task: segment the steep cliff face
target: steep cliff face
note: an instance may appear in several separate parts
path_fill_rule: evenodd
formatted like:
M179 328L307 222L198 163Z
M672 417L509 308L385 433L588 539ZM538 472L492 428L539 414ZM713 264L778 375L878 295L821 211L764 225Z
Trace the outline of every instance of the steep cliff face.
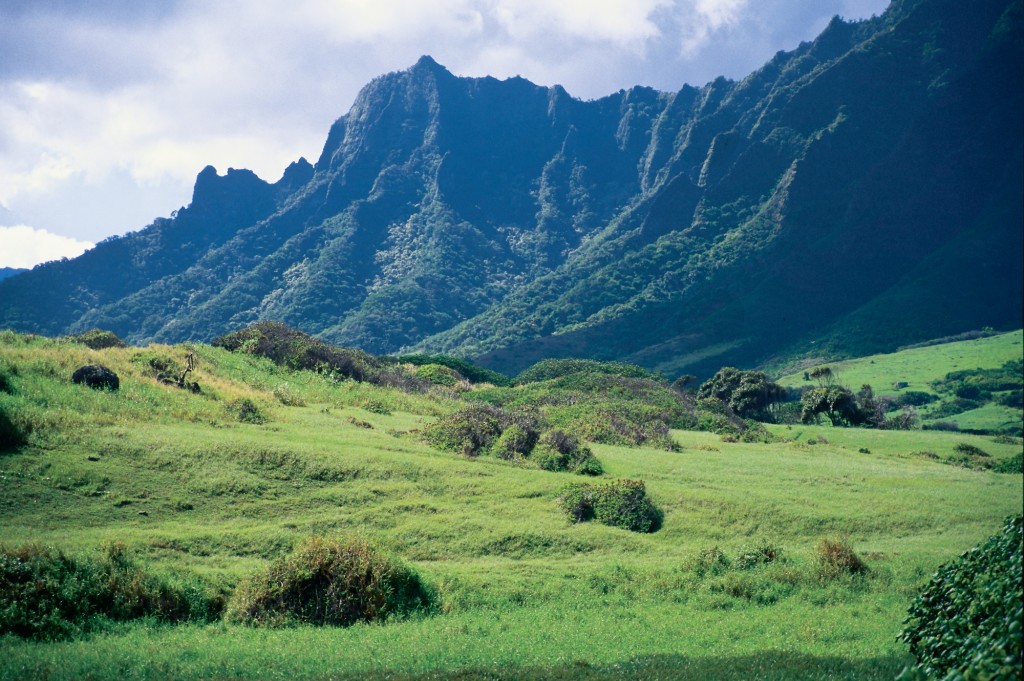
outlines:
M896 0L883 17L859 23L832 22L816 40L779 55L742 82L721 80L667 94L639 86L596 101L575 100L559 86L544 88L521 79L457 78L426 56L410 69L373 80L332 128L316 166L300 159L272 186L248 171L200 172L191 206L134 234L106 242L75 260L42 266L0 284L0 325L50 334L101 326L133 341L206 339L255 320L276 319L337 343L385 353L412 346L474 356L509 371L551 354L625 358L668 372L708 370L725 362L750 364L818 338L834 352L872 350L981 325L1020 326L1021 288L1021 13L1018 1L986 0L967 8L949 0Z

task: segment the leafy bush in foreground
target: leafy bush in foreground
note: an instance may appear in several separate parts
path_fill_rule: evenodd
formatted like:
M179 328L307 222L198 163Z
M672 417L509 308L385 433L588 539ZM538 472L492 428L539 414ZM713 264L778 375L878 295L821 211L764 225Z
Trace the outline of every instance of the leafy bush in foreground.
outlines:
M1007 519L1002 532L941 567L910 607L901 640L909 644L918 664L905 670L899 678L905 680L930 678L953 679L1003 679L1020 678L1022 661L1022 629L1024 585L1022 578L1022 516Z
M621 377L646 379L663 382L662 378L637 365L619 362L604 362L588 359L547 359L541 361L525 370L515 377L515 383L519 385L558 378L581 372L603 374Z
M64 639L103 627L106 622L152 617L163 621L209 621L219 616L222 605L218 596L211 597L197 580L161 577L151 574L135 563L122 544L108 545L100 557L72 557L55 548L32 545L10 548L0 545L0 634L12 633L22 637L47 640Z
M229 605L227 615L229 620L256 625L277 626L292 624L309 624L345 626L364 621L374 621L430 609L434 597L413 569L402 562L381 552L362 539L327 539L314 537L300 545L289 555L274 561L264 573L252 577L239 584Z
M565 488L559 498L559 502L562 509L572 523L585 522L592 519L603 524L636 532L649 533L657 531L661 527L663 520L663 512L647 497L644 483L640 480L623 479L600 485L595 485L583 483L571 485Z

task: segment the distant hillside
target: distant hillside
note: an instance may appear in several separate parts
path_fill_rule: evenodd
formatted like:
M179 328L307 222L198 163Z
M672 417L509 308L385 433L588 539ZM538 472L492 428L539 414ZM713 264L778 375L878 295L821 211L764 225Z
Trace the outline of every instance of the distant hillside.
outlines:
M2 267L0 270L0 280L2 280L20 273L27 271L27 269L6 267Z
M1022 10L1016 0L895 0L881 17L853 24L835 18L817 39L777 56L739 83L721 79L668 94L640 86L588 103L521 79L457 78L427 56L407 71L384 75L365 87L349 112L333 125L316 165L299 160L273 185L244 170L202 171L189 207L138 232L107 241L72 261L49 264L0 284L0 326L51 335L105 327L132 342L206 340L254 321L279 320L329 341L378 353L417 351L467 356L510 375L544 357L576 356L630 361L668 374L707 374L725 364L749 365L787 354L863 355L984 326L1021 328L1024 134Z

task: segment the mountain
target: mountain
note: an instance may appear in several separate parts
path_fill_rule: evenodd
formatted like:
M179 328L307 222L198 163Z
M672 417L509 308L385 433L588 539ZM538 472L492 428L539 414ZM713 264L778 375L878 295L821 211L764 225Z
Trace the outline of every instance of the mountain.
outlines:
M0 280L19 274L27 270L21 268L3 267L0 270Z
M1022 326L1022 217L1024 12L1020 0L895 0L881 17L851 23L835 18L816 40L779 54L743 81L718 80L670 94L639 86L592 102L573 99L562 87L540 87L522 79L457 78L427 56L407 71L384 75L364 87L349 112L333 124L316 165L300 159L273 185L244 170L200 172L190 205L136 233L106 241L74 260L50 263L0 284L0 325L48 335L104 327L133 342L204 340L257 320L277 320L337 343L382 353L413 349L473 356L487 366L513 372L546 356L623 359L671 374L709 372L724 364L752 365L784 353L864 354L978 327L1015 328Z

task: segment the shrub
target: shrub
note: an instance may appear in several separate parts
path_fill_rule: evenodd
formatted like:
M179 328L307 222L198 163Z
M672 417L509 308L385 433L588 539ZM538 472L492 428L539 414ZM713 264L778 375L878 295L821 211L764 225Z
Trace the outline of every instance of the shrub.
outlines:
M975 457L989 457L990 455L986 452L978 447L969 443L960 442L954 446L954 450L959 454Z
M415 375L433 384L448 387L454 387L465 379L456 371L446 366L438 364L425 364L416 368Z
M298 394L293 391L287 382L276 385L272 392L275 398L282 404L286 406L291 406L298 407L305 406L305 402Z
M425 437L428 443L440 449L469 456L477 456L485 452L501 434L503 410L486 404L478 404L459 410L439 419L425 429Z
M1024 582L1022 578L1022 517L1018 516L1006 520L1002 532L941 567L910 606L900 639L908 644L918 664L903 671L900 679L941 678L984 679L1003 679L1020 678L1022 659L1022 629Z
M0 402L0 452L15 449L27 443L30 428L8 414L4 404Z
M503 431L492 447L493 455L503 459L510 460L529 456L538 440L538 433L534 430L530 430L518 424L512 424Z
M932 430L952 432L959 432L959 424L952 421L936 421L934 422L922 425L924 430Z
M854 575L866 573L868 570L867 566L855 552L847 539L835 539L825 538L820 541L816 548L816 553L819 576L826 579L831 579L846 575Z
M266 417L256 404L250 398L241 398L230 403L229 407L239 422L261 425L267 421Z
M230 620L254 625L277 626L302 623L307 624L345 626L364 621L375 621L429 609L434 599L432 594L414 570L400 561L379 551L363 539L353 538L326 539L314 537L301 544L289 555L274 561L264 573L251 577L239 584L229 605L227 615Z
M754 547L743 549L736 559L736 567L742 570L751 569L761 565L773 563L782 560L782 551L779 547L764 543Z
M585 522L594 519L593 496L594 486L586 483L575 483L564 488L558 499L561 509L568 517L571 523Z
M940 398L935 394L922 391L915 391L911 390L900 394L894 401L894 405L898 407L911 406L917 407L929 404L938 400Z
M99 350L109 348L123 348L128 347L124 341L112 332L96 328L78 334L67 336L65 340L76 343L83 344L94 350Z
M1024 473L1024 454L1018 452L1012 457L1004 460L995 465L992 470L998 473L1019 474Z
M152 617L165 621L209 621L219 616L222 606L221 597L209 593L199 581L189 576L163 577L150 573L136 563L121 543L107 545L99 557L72 557L55 548L32 545L11 548L0 546L0 634L11 633L22 637L47 640L66 639L104 626L106 622Z
M551 471L567 471L587 475L600 475L604 470L589 448L581 445L576 438L559 430L552 430L545 433L540 439L531 457L541 469Z
M663 513L647 496L643 481L624 479L601 485L578 484L567 487L559 497L560 506L572 523L582 522L593 519L603 524L636 532L650 533L659 530L663 521Z
M515 377L515 384L519 385L549 380L583 372L604 374L618 377L647 379L661 382L663 378L636 365L618 362L604 362L587 359L546 359L528 368Z
M698 576L703 577L707 575L720 575L727 571L731 565L731 562L724 552L720 550L718 546L714 546L701 550L691 564L691 568Z
M398 362L419 366L428 365L440 365L455 371L471 383L488 383L498 386L510 386L512 382L510 378L500 373L477 366L466 360L448 355L412 354L397 357Z

